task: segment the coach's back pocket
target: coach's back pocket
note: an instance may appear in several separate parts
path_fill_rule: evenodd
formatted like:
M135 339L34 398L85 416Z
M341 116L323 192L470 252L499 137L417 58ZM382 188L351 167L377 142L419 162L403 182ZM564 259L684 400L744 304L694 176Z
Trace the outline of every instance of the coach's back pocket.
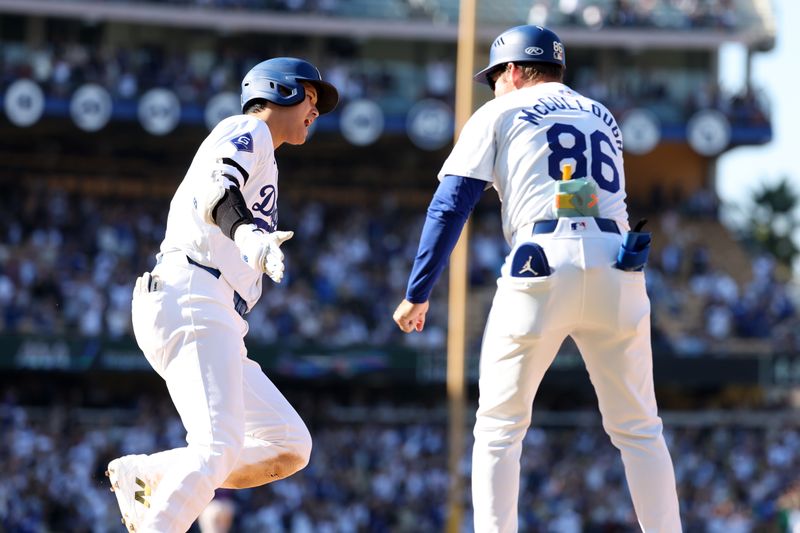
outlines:
M586 325L590 325L595 328L600 328L617 335L631 335L638 331L643 326L642 321L649 320L650 304L646 290L645 275L643 271L634 271L630 272L611 267L607 267L603 270L598 269L590 273L587 284L590 288L586 294L586 303L583 316Z
M534 242L525 242L513 251L513 256L511 257L509 275L514 278L539 278L549 276L552 272L548 259L542 246Z

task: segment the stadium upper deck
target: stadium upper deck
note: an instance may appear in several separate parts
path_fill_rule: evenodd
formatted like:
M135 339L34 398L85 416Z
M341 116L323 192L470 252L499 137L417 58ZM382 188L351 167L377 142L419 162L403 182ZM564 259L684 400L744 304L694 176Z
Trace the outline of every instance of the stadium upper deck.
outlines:
M455 42L460 0L151 0L144 2L117 0L0 0L0 12L104 21L157 24L167 26L216 28L228 32L254 31L367 38L374 37ZM768 49L773 46L775 34L770 0L651 0L640 2L624 0L575 0L570 2L518 0L478 1L478 36L490 41L501 28L524 23L541 24L558 28L563 39L576 45L681 48L714 48L723 42L735 40L757 49Z
M93 158L102 144L110 162L126 160L119 146L130 146L135 160L171 155L179 162L192 142L177 144L238 110L238 85L244 72L259 60L271 55L298 55L313 59L344 96L337 110L318 121L314 158L327 164L304 173L318 177L332 169L345 169L350 183L355 175L373 176L375 162L399 155L413 169L437 167L442 155L429 153L447 146L452 139L457 0L178 0L137 2L117 0L0 0L0 89L5 115L0 121L0 154L9 165L20 157L26 170L43 159L29 157L35 142L47 131L58 139L65 153ZM513 23L540 23L555 27L568 46L567 83L578 91L605 103L618 119L626 140L626 164L642 190L629 190L631 196L648 197L654 184L676 184L687 196L709 182L709 162L732 146L767 143L772 136L769 109L755 81L743 80L740 94L726 94L718 84L718 51L723 42L741 42L751 54L771 47L775 36L769 0L571 0L479 0L478 32L485 42ZM404 167L385 181L411 186ZM69 166L62 157L55 168L75 173L95 163ZM103 139L91 139L76 131L103 132ZM477 100L489 98L488 89L475 88ZM363 161L371 167L358 172L352 161ZM369 154L353 153L369 144ZM129 174L136 165L124 165L123 171Z

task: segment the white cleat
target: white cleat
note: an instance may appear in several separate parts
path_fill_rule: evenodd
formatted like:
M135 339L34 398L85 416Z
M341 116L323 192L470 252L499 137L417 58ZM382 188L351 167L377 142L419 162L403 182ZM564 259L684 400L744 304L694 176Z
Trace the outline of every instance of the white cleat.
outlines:
M152 492L155 488L146 475L138 467L138 458L144 456L130 455L113 460L109 464L105 475L110 478L111 490L115 494L122 517L122 522L130 533L136 533L147 509L150 507L150 500Z

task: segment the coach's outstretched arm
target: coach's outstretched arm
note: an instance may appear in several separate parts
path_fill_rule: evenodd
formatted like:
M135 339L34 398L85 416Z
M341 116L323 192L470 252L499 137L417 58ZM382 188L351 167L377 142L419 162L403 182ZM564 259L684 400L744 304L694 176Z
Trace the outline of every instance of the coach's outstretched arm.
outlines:
M241 252L243 258L251 268L266 274L276 283L280 283L284 274L283 254L279 246L294 235L292 231L278 231L267 233L257 226L251 212L248 208L235 178L219 170L215 170L212 174L211 180L196 197L197 203L196 207L205 222L217 225L223 233L234 241Z
M469 215L479 200L487 182L482 180L460 176L446 175L441 181L429 206L418 249L407 286L406 297L394 311L393 318L403 332L409 333L414 330L422 331L429 305L428 300L433 287L441 274Z

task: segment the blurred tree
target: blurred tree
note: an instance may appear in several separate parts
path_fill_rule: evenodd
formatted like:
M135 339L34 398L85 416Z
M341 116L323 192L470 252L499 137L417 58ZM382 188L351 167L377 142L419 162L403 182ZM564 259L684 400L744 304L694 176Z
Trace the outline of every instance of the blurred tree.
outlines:
M775 184L765 184L761 190L754 193L753 200L754 205L752 210L749 214L749 225L745 227L745 238L757 248L772 255L785 266L791 266L793 259L797 256L799 251L793 237L800 228L800 219L797 208L800 197L791 185L788 177L784 177L781 181Z

